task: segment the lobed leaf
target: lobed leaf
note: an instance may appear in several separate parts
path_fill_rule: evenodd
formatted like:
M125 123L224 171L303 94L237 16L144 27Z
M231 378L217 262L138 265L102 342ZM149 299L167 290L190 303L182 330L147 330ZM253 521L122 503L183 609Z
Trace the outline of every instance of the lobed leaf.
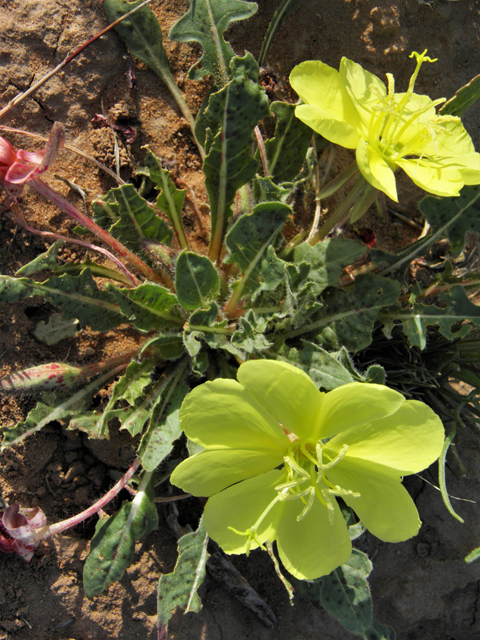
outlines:
M95 534L90 543L90 552L84 565L83 582L85 595L89 598L99 595L113 582L121 579L125 570L130 564L132 560L136 541L151 530L158 528L158 518L153 493L154 479L153 474L147 473L143 477L133 501L124 502L116 514L105 519L100 519L97 525Z
M368 249L364 244L350 239L342 239L330 238L311 246L309 243L305 242L295 247L293 254L293 262L297 264L304 262L310 266L308 276L308 280L315 283L315 290L317 296L325 289L330 286L337 286L341 274L344 267L351 264L364 257Z
M137 453L142 462L142 466L148 471L154 471L160 464L172 451L174 442L183 434L180 426L179 413L182 402L190 389L175 378L169 383L165 384L157 398L156 402L151 410L151 416L149 424L141 440Z
M170 71L167 57L163 47L161 28L155 15L149 7L146 6L115 26L115 30L126 43L131 54L143 62L158 75L166 81L174 81ZM111 23L141 4L142 0L132 2L125 0L104 0L103 7L107 20Z
M341 623L347 630L359 635L367 631L371 626L373 621L371 596L367 578L373 567L366 554L354 548L349 561L336 569L330 574L322 579L322 586L320 594L321 602L325 609Z
M197 42L202 46L203 54L200 60L189 71L189 77L198 80L207 75L212 75L217 86L223 86L228 82L230 61L235 55L229 43L224 40L223 33L233 21L237 21L249 18L257 11L257 4L240 0L189 0L190 7L187 13L174 24L169 33L169 38L174 41L181 42ZM197 66L201 64L201 69Z
M259 287L262 273L262 260L266 256L269 246L273 244L278 234L284 226L288 216L291 212L291 208L281 203L267 202L256 205L252 213L241 216L229 231L225 239L225 244L230 254L226 262L237 264L243 274L241 282L245 292L253 291Z
M93 279L89 269L84 269L79 276L71 276L67 274L59 277L53 277L42 283L25 278L17 278L6 276L0 276L0 301L14 303L36 295L40 295L53 305L61 308L64 319L77 318L82 327L88 326L95 331L107 331L127 321L119 305L115 303L115 297L108 291L99 289Z
M125 184L108 192L103 199L92 203L95 214L95 221L135 254L144 258L145 254L141 242L145 239L153 240L159 243L170 245L172 237L172 231L168 224L164 222L130 184Z
M211 209L212 231L211 251L214 246L214 257L219 254L221 244L228 222L232 215L232 206L237 190L253 178L259 162L251 156L252 134L259 120L269 115L268 100L264 91L258 86L258 67L250 53L243 58L233 58L231 65L233 79L219 91L211 95L205 117L211 132L206 144L206 156L204 165L205 181Z
M185 534L178 542L178 549L179 555L173 572L169 574L163 574L160 578L158 586L158 612L157 616L158 634L159 639L166 640L168 631L168 623L173 614L180 608L185 614L190 611L199 612L202 606L200 598L196 592L203 582L206 573L205 569L208 558L207 548L208 536L204 527L201 519L196 532Z
M120 289L109 283L107 289L114 294L122 311L131 323L137 328L144 331L179 328L185 322L175 312L174 308L177 302L176 296L163 287L153 283L145 283L133 289Z
M110 399L99 421L99 428L106 431L110 420L117 418L124 429L128 430L133 437L141 431L150 414L152 400L147 388L151 383L151 376L157 364L151 360L140 362L134 360L128 366L124 374L113 387Z
M385 315L403 323L403 329L412 346L416 346L423 350L426 345L426 332L428 326L438 325L440 332L449 340L465 336L470 330L470 325L462 324L467 320L478 326L480 322L480 306L471 302L462 286L458 285L440 294L439 301L442 305L441 307L414 302L411 309L401 310Z
M172 180L169 172L162 167L158 159L148 148L145 162L148 169L148 174L150 178L160 192L156 200L156 207L165 213L176 230L177 235L184 246L186 243L182 223L182 209L186 191L178 189Z
M400 293L400 285L392 280L371 274L365 274L357 277L354 286L346 293L341 290L336 290L325 295L323 305L311 322L287 334L287 338L295 337L306 334L314 334L316 343L324 347L333 348L343 346L349 351L354 352L369 345L371 341L373 326L380 310L395 303Z

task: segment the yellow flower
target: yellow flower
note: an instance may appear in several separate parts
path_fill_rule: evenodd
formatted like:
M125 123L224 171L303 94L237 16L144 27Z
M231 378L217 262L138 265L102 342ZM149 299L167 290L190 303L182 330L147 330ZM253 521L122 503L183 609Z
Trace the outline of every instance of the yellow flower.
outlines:
M287 570L297 578L311 580L321 577L347 561L351 553L351 544L346 524L337 501L338 496L354 510L369 531L384 541L399 542L416 535L420 522L415 504L401 483L402 476L419 472L436 460L442 450L444 431L439 417L424 403L405 399L400 393L381 385L358 383L346 384L326 394L319 391L308 375L292 365L280 361L260 360L243 363L237 373L238 380L220 379L197 386L184 400L180 413L181 425L187 436L205 450L182 462L172 473L171 482L193 495L209 497L204 514L206 532L229 554L247 553L269 540L276 543L280 558Z
M429 193L446 197L457 196L464 185L480 184L480 154L475 151L470 137L458 117L437 115L435 107L446 99L431 100L428 96L416 94L412 91L423 61L435 62L424 53L414 53L417 63L406 93L395 93L393 76L387 73L388 89L380 79L349 59L342 58L339 71L319 61L307 61L295 67L290 76L290 84L304 103L296 107L295 115L302 121L331 142L356 150L356 161L363 176L371 185L387 194L391 199L398 201L394 171L401 167L417 185Z

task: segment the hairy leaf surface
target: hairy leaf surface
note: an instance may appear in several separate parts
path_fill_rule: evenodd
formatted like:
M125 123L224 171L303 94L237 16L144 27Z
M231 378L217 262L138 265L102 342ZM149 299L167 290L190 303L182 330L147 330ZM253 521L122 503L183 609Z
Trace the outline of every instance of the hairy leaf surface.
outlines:
M202 46L203 54L200 60L189 71L189 77L197 80L206 75L212 75L217 86L221 87L227 83L229 76L229 64L235 54L229 43L224 40L223 33L233 21L238 21L251 17L257 10L257 4L253 2L247 2L243 0L189 0L190 7L187 13L178 21L172 27L169 34L171 40L179 42L197 42Z
M83 584L86 597L91 598L100 594L113 582L121 579L125 570L130 564L132 560L136 541L151 530L158 528L158 518L153 493L154 478L152 474L145 474L138 488L135 498L131 501L125 502L116 514L105 519L100 519L97 525L95 534L90 544L90 552L84 565Z

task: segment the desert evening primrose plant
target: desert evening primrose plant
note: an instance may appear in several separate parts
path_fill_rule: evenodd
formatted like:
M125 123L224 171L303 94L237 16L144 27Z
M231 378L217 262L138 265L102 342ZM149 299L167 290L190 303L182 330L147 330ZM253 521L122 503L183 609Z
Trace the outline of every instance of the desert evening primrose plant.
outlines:
M478 289L478 276L467 264L460 273L454 261L465 248L466 231L479 231L480 162L457 116L477 98L475 83L465 86L450 102L448 116L435 114L438 102L412 92L425 53L421 55L407 93L399 94L353 62L343 59L340 73L320 62L304 62L292 72L292 84L303 100L302 106L285 101L280 83L271 102L259 64L250 53L238 57L223 36L230 23L251 17L258 6L242 0L196 0L168 33L172 42L198 42L204 55L189 72L190 80L210 76L199 88L202 106L194 118L176 85L172 93L189 126L179 139L188 143L189 172L202 165L191 188L179 167L165 167L152 150L126 140L128 156L136 161L119 176L90 157L115 182L79 210L71 202L71 192L58 193L50 170L57 153L75 150L64 142L64 127L56 122L44 150L20 150L7 139L9 127L0 126L0 176L6 215L29 232L55 243L15 273L0 273L0 302L16 305L40 296L79 328L134 340L133 350L93 361L49 362L10 373L0 381L1 393L38 393L39 401L22 422L3 430L0 451L16 446L53 421L93 439L108 438L112 428L130 435L133 461L116 485L78 515L52 524L25 505L0 503L0 549L32 558L43 541L108 508L108 515L99 519L85 564L83 586L87 597L98 596L123 575L133 556L136 540L158 527L157 502L183 499L181 511L192 531L180 538L177 565L171 574L158 576L158 636L165 639L172 610L199 610L198 592L210 553L224 555L209 541L209 535L229 554L241 554L262 546L296 578L311 580L332 602L338 580L354 575L334 614L351 632L366 638L379 631L370 606L362 608L372 562L349 542L365 528L384 541L399 542L417 534L421 519L400 480L439 459L439 483L445 503L452 513L442 472L455 417L449 405L438 410L438 399L453 374L446 374L431 407L443 418L450 434L443 446L443 424L420 393L413 401L384 385L409 366L408 361L360 359L375 333L386 337L403 331L407 352L423 353L433 325L448 344L462 338L462 349L472 350L471 328L480 324L480 308L468 297ZM405 169L432 194L419 205L433 232L395 255L370 246L335 229L340 219L357 219L383 192L396 198L395 171ZM135 58L159 75L170 89L174 85L157 17L144 3L104 0L103 9ZM28 224L37 196L48 200L79 225L65 236ZM329 140L357 150L357 160L337 178L329 179L333 151ZM353 187L318 232L321 199L350 180ZM444 349L450 372L478 390L480 379L464 360ZM452 260L431 270L426 256L435 239L448 238ZM58 166L62 182L90 193L82 175L75 185L72 164ZM403 276L413 260L425 260L424 279L417 282ZM268 41L294 2L283 0ZM74 243L90 253L63 252L62 243ZM118 511L112 501L125 487L129 492ZM204 450L193 456L183 433ZM204 517L199 520L201 501L189 495L208 497ZM158 142L145 129L142 135L155 148ZM311 588L297 580L295 591ZM16 97L0 114L20 103ZM64 338L51 329L55 343ZM352 525L355 512L362 524ZM34 192L22 199L24 188Z
M188 438L205 449L176 466L171 478L173 484L194 495L209 497L204 514L206 532L228 553L246 553L268 541L276 541L280 558L286 569L297 579L315 580L348 561L352 549L348 530L336 499L340 498L353 509L368 530L383 541L400 542L416 535L421 523L413 501L401 483L402 477L421 471L437 460L442 450L445 433L440 418L424 403L405 399L403 395L385 386L352 382L325 394L319 391L309 376L294 366L280 361L256 360L241 364L237 374L237 380L218 380L198 386L184 400L180 413L181 425Z
M416 60L416 67L405 93L396 93L393 74L387 73L388 87L377 77L353 61L343 57L338 71L319 61L306 61L295 67L290 74L290 84L303 101L295 110L296 117L331 142L356 151L356 163L364 179L375 189L383 192L393 200L398 201L395 174L396 169L403 169L414 183L429 193L445 197L458 196L463 186L480 184L480 154L476 153L471 139L459 118L451 115L438 115L435 108L446 99L431 100L428 96L414 93L414 85L423 62L436 62L424 53L411 53Z

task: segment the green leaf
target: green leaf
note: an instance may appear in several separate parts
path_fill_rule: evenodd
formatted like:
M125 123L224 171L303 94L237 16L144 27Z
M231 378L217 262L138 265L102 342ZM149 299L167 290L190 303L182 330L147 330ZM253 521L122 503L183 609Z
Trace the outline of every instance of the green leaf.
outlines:
M322 606L348 630L358 635L362 634L370 628L373 620L372 613L372 602L367 578L372 569L372 564L366 555L360 551L354 548L350 561L336 569L330 574L322 579L322 587L320 595Z
M102 200L91 203L95 213L95 221L109 232L135 254L145 259L145 252L141 242L146 239L150 239L162 244L170 245L172 237L172 231L167 223L163 221L129 183L117 188L111 189Z
M49 423L60 420L65 420L78 414L84 414L94 396L112 376L112 371L108 371L94 380L71 396L59 402L54 396L46 397L45 401L39 402L29 413L24 421L19 423L13 428L3 430L3 438L0 448L1 452L7 447L18 443L27 437L40 430ZM93 437L101 437L105 435L94 430ZM96 414L88 413L89 417L95 416L95 420L99 419Z
M450 254L455 258L460 254L464 246L466 231L480 232L480 185L465 186L457 198L439 198L435 196L428 196L422 199L419 205L421 211L433 229L433 233L424 240L432 242L440 237L448 237L451 243Z
M115 29L126 43L131 54L141 60L163 80L169 89L193 132L194 124L193 117L180 91L170 70L167 57L162 44L162 34L160 26L154 14L149 7L145 6L117 25ZM110 24L141 4L142 0L135 2L128 2L124 0L104 0L103 5L105 14Z
M277 117L274 139L273 137L265 142L269 170L274 182L280 183L293 181L300 171L305 160L306 154L312 138L312 129L295 117L295 105L282 102L273 102L270 109Z
M210 300L215 299L219 292L220 283L218 274L212 262L205 256L200 255L190 251L182 251L180 254L176 263L175 280L175 285L177 297L179 302L186 311L194 310L200 307L205 308Z
M198 80L207 75L213 75L216 86L222 86L227 83L229 75L228 71L231 59L235 54L229 43L224 40L223 33L233 21L237 21L249 18L256 12L258 8L256 3L239 0L190 0L190 7L187 13L177 22L172 27L169 34L171 40L179 42L198 42L202 47L204 53L198 63L189 70L189 77ZM197 68L200 63L202 68Z
M264 91L258 85L258 67L250 53L243 58L233 58L231 65L233 78L223 89L211 95L205 117L212 134L206 144L207 157L204 164L205 182L210 202L212 226L211 252L214 258L218 256L227 225L232 213L232 206L237 190L253 178L257 170L258 162L251 156L252 134L259 120L269 115L268 100Z
M247 314L240 318L238 322L236 331L232 335L231 340L231 344L249 354L258 354L269 348L271 344L264 334L267 322L265 318L256 316L253 310L249 310Z
M164 360L176 359L184 354L184 349L181 335L177 334L167 334L163 335L157 336L148 341L143 345L140 353L148 356L151 354L155 359Z
M423 350L426 345L426 331L428 326L438 325L441 333L449 340L465 336L470 330L470 325L459 326L466 320L480 326L480 306L473 304L469 299L463 287L458 285L440 294L439 301L442 307L414 302L411 309L403 310L386 314L386 317L402 321L403 329L411 344ZM453 325L457 325L453 331Z
M478 75L457 91L453 97L443 104L438 113L443 116L448 115L460 116L480 98L480 75Z
M315 333L315 342L323 346L327 345L336 347L345 346L348 351L354 352L367 346L371 343L373 326L380 310L395 303L400 293L400 285L392 280L371 274L365 274L357 277L354 286L346 293L340 290L336 290L325 295L324 303L312 321L295 330L288 333L286 338L291 338L306 334Z
M148 148L145 161L149 171L149 176L152 181L160 192L156 200L156 207L166 214L176 230L177 236L182 246L185 247L186 243L182 222L182 209L186 191L177 189L171 178L170 173L166 170L162 168L160 162Z
M277 31L281 29L284 24L286 19L292 10L298 6L303 0L281 0L279 6L271 20L264 38L258 60L260 66L263 66L269 49L272 42Z
M24 265L16 272L15 276L31 277L42 271L56 271L59 266L57 260L57 254L63 243L62 241L56 241L49 247L47 251L39 255L30 262Z
M53 305L61 308L64 319L77 318L82 327L88 326L95 331L107 331L127 321L113 295L105 290L99 290L91 275L89 269L85 269L79 276L74 277L67 274L59 277L53 277L45 282L41 283L25 278L17 278L6 276L0 276L0 301L14 303L36 295L40 295Z
M258 203L265 202L281 202L286 204L291 193L291 189L278 185L273 182L271 177L264 177L257 174L252 182L253 193L254 201ZM287 186L293 186L291 183Z
M311 342L303 340L301 349L297 349L285 347L281 350L278 359L296 365L311 377L315 384L326 391L329 391L335 388L354 381L355 379L345 366L338 360L334 353L330 353Z
M184 320L174 313L174 309L177 302L176 296L160 285L149 283L142 284L134 289L119 289L110 283L106 286L115 296L118 301L122 311L136 328L144 331L178 328L183 325ZM173 313L169 313L170 309Z
M337 286L343 268L362 258L366 253L368 249L364 244L350 239L327 239L312 246L306 242L299 245L294 249L293 256L293 262L298 264L303 262L311 266L308 275L308 280L315 283L315 289L316 295L319 295L323 290L329 286Z
M262 260L266 254L268 247L273 244L274 240L285 224L287 217L291 212L291 208L281 203L268 202L256 205L252 213L241 216L229 231L225 239L226 246L230 253L226 262L237 264L243 274L242 278L236 286L241 283L244 292L253 291L260 286Z
M200 520L199 526L196 532L185 534L178 542L178 549L179 555L173 572L169 574L163 574L160 578L158 586L158 613L157 623L160 638L167 638L168 622L179 607L184 613L200 611L202 604L197 592L205 577L205 569L208 558L207 548L208 536L204 528L202 520Z
M151 412L151 419L140 443L137 453L142 462L142 466L148 471L154 471L160 464L172 451L174 442L183 434L180 426L179 411L184 398L190 390L187 386L180 383L178 377L172 379L169 383L165 384Z
M137 435L142 429L150 414L152 399L146 389L151 383L151 377L156 365L155 361L147 360L139 362L134 360L128 366L124 374L113 387L112 394L99 422L99 427L103 430L107 430L108 421L117 417L123 429L127 429L132 436Z
M152 473L145 473L133 501L125 502L116 514L98 522L94 536L90 544L90 552L85 562L83 578L84 591L88 599L100 594L113 582L121 579L125 570L130 564L132 560L136 541L151 530L158 528L158 517L153 494L154 478Z

